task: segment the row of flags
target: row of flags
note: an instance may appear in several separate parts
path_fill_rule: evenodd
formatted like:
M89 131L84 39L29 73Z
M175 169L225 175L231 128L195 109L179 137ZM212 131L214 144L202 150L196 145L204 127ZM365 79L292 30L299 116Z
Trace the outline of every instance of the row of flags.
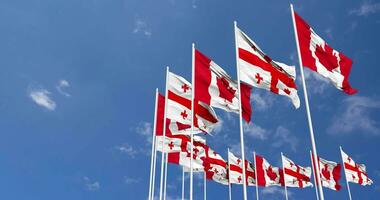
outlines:
M192 54L192 83L167 69L165 95L156 92L156 102L155 123L152 147L152 159L149 200L154 198L154 182L156 155L157 150L162 152L161 167L160 200L166 199L166 192L163 174L167 173L163 166L168 163L180 165L190 172L190 199L192 200L192 172L197 171L204 172L207 179L226 185L239 184L244 185L244 199L246 200L246 186L273 186L271 185L302 188L312 186L311 180L312 168L298 165L288 158L282 155L282 167L274 167L265 159L258 155L254 155L254 165L245 159L242 121L251 122L252 109L250 103L252 88L261 88L276 94L288 97L296 109L300 107L300 99L297 92L296 75L295 67L273 60L246 34L235 23L235 38L237 73L237 80L233 79L226 71L193 45ZM291 7L295 34L301 69L306 107L312 145L311 159L314 163L318 163L318 167L314 167L315 183L319 190L320 199L324 200L322 186L335 190L340 190L339 182L341 165L318 157L315 143L302 65L326 78L338 89L350 95L354 94L358 91L351 87L348 79L351 70L352 62L349 58L329 46ZM242 157L238 158L229 151L227 162L216 152L210 148L198 134L211 134L219 121L214 108L238 114L240 118L240 132ZM369 186L372 182L367 176L365 166L357 164L342 151L343 165L347 181Z

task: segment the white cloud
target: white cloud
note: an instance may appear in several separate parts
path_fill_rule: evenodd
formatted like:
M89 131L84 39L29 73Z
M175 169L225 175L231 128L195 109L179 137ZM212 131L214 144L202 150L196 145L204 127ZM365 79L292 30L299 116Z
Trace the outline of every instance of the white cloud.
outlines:
M274 187L266 187L262 189L261 192L264 195L274 195L278 194L282 196L285 196L285 192L284 188ZM292 194L288 189L287 194L288 192L288 197L293 195Z
M136 184L141 182L141 178L137 178L125 177L124 180L125 183L128 184Z
M56 87L57 91L62 95L68 97L72 96L68 93L64 91L64 89L70 87L70 85L68 81L66 80L60 80L57 86Z
M115 149L117 150L121 153L125 154L132 158L136 157L135 156L138 152L138 151L134 149L131 145L127 144L122 144L124 145L116 146Z
M89 191L96 191L100 189L100 183L97 181L92 181L91 179L86 176L82 178L84 179L83 180L85 185L85 189Z
M133 31L131 31L135 34L139 34L138 33L142 34L147 37L151 37L152 36L152 32L151 31L148 27L147 23L141 19L136 19L135 21L135 25Z
M268 91L258 92L256 89L256 91L252 93L251 102L254 106L253 107L254 111L264 111L270 108L273 104L275 100L275 99L272 94Z
M223 128L224 121L222 120L224 119L218 118L219 121L218 122L214 127L213 132L213 134L217 135L222 132Z
M308 91L309 91L314 94L323 94L328 87L330 83L329 84L329 80L328 80L315 72L312 71L308 69L305 69L304 71L305 79L307 80L306 83ZM298 80L300 80L299 85L301 85L301 79Z
M142 122L136 127L135 131L139 134L145 137L148 142L148 144L151 144L152 142L152 136L153 132L152 123L146 122Z
M253 123L248 123L250 124L245 123L243 129L244 127L244 133L254 138L262 140L266 140L268 137L270 133L269 131Z
M363 1L360 6L359 8L349 11L349 14L353 14L359 16L367 16L371 14L374 14L380 11L380 3L373 3L370 1Z
M365 133L375 135L380 135L380 124L376 120L372 119L371 114L373 112L379 112L380 106L380 100L376 100L368 97L360 96L350 96L343 101L343 107L339 113L335 117L334 115L332 123L328 129L328 133L337 135L350 133L354 131L360 132L361 134Z
M195 9L198 7L197 4L197 0L192 0L192 8Z
M49 97L50 93L48 90L44 89L31 89L29 93L30 98L38 105L43 107L51 111L54 111L56 108L56 103Z
M272 143L272 146L277 148L285 146L290 147L291 150L295 152L298 144L299 140L293 135L291 133L288 129L282 126L278 126L276 130L274 135L273 138L274 143Z

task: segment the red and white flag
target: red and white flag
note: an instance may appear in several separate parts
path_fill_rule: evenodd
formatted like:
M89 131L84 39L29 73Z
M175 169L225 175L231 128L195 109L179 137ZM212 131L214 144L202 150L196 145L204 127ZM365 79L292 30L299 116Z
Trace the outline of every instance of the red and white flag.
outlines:
M339 164L335 162L326 160L322 158L318 157L319 165L319 170L322 183L322 187L323 186L333 190L337 190L337 191L341 189L341 184L340 186L339 181L341 177L341 164Z
M183 78L173 73L169 72L168 79L168 101L167 118L172 120L179 124L186 125L191 125L191 113L192 115L191 106L191 94L192 96L191 88L191 84ZM194 126L197 128L196 133L200 131L208 133L212 131L213 127L215 126L218 121L217 117L213 109L209 106L201 102L199 102L194 104L195 110Z
M229 167L230 167L229 171L229 175L230 183L235 184L243 184L242 173L243 164L242 160L234 155L233 153L229 152L228 158L229 160ZM246 159L245 163L246 175L246 182L248 186L255 186L256 182L254 169L253 164L249 163Z
M366 166L363 164L358 164L349 156L342 150L341 149L341 154L344 166L345 174L346 178L348 182L356 183L364 186L369 185L370 185L374 182L368 177L366 170Z
M284 180L283 171L282 169L278 167L274 167L264 158L256 154L256 161L257 179L258 185L261 186L267 187L268 186L284 186Z
M229 112L239 113L239 104L238 85L237 81L232 79L222 68L209 58L196 49L195 50L195 100L201 101L213 107L219 108ZM243 118L248 122L250 121L251 113L251 108L249 100L250 99L242 98L242 108ZM242 94L249 94L250 96L250 91L246 91L248 87L241 87Z
M296 12L294 12L296 28L299 42L299 46L301 54L302 60L303 65L314 71L318 73L322 76L330 80L335 86L337 88L348 94L354 94L358 91L351 87L349 81L349 77L352 65L352 60L336 50L332 48L318 35L315 32Z
M235 36L237 41L238 55L239 56L238 63L240 70L240 80L246 83L251 86L260 88L265 89L277 94L286 96L290 98L293 104L297 108L299 108L300 102L297 92L297 88L295 82L296 74L295 67L284 64L273 60L261 50L255 42L249 38L246 34L236 27L236 31Z
M213 150L208 146L206 148L206 158L204 161L204 165L206 173L206 178L225 185L228 185L226 162L221 156L220 154L219 154Z
M297 165L291 160L288 158L282 155L282 159L284 171L284 181L286 186L289 187L297 187L299 188L312 187L313 185L310 180L311 178L311 167L304 167Z

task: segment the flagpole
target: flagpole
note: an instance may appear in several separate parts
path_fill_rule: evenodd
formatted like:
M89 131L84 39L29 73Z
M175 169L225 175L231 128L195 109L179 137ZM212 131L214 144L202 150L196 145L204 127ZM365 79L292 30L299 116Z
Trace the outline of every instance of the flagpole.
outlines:
M286 183L285 172L284 166L283 153L281 152L282 167L283 170L281 171L283 171L284 183L285 194L286 200L288 200L288 196Z
M317 152L314 135L312 122L310 110L309 105L308 97L305 79L304 76L303 66L302 62L300 49L299 44L298 36L296 28L294 12L293 6L294 5L290 4L292 15L293 25L295 36L299 61L299 67L300 69L303 86L304 97L305 101L307 115L309 128L311 141L312 144L313 156L314 163L318 163L317 158ZM324 200L324 198L322 186L320 180L320 175L318 167L314 170L316 170L316 175L318 176L319 180L318 189L319 187L320 199Z
M152 184L152 180L154 175L153 174L153 164L155 160L154 159L155 143L156 125L157 106L158 96L158 88L156 88L155 95L155 103L154 118L152 138L152 142L151 159L150 173L149 186L149 195L148 199L152 200L152 188L155 186L153 185Z
M319 167L319 163L318 162L318 166L314 164L313 157L312 158L312 153L310 150L310 157L313 169L313 173L314 177L315 188L316 196L317 200L319 200L318 190L317 187L317 182L315 174L315 167Z
M208 199L207 198L207 188L206 173L206 169L204 169L204 200ZM205 145L206 143L206 138L205 140Z
M194 68L195 62L195 45L196 44L192 43L192 88L191 107L191 112L192 110L191 117L191 131L190 135L191 141L191 146L190 153L191 151L190 166L190 200L193 200L193 143L194 121L195 112L194 105L194 101L195 83L195 66Z
M340 150L342 161L343 166L344 170L344 172L346 180L347 190L348 188L349 199L352 200L351 192L350 189L349 184L347 179L346 170L345 164L344 161L342 154L342 148L340 145Z
M240 96L239 99L239 115L240 133L241 153L242 159L244 163L245 161L244 142L243 123L242 113L241 96L240 77L240 72L238 52L237 39L236 35L237 31L237 23L238 22L234 21L234 25L235 43L235 48L236 64L237 70L238 88L238 92ZM242 170L243 186L243 194L244 200L247 200L247 192L246 177L245 164L243 164Z
M230 177L231 179L230 168L230 157L229 159L230 152L228 147L228 159L227 157L228 161L228 178L229 192L229 200L232 200L231 188L231 184Z
M184 192L185 188L184 190L185 179L184 181L185 177L185 171L183 166L182 169L182 200L184 200Z
M155 143L154 150L154 157L153 170L152 185L152 189L151 200L155 199L154 198L155 190L155 183L156 171L157 155L156 139L156 136L154 139Z
M162 147L161 160L161 166L160 183L160 189L159 200L163 200L163 183L164 167L165 159L164 161L165 155L165 150L164 145L166 138L166 120L167 112L168 90L168 82L169 68L167 65L166 72L166 78L165 95L165 108L164 113L163 130L163 141L161 147Z
M164 190L163 199L166 200L166 195L167 197L166 193L167 189L167 177L168 169L167 171L168 163L168 153L165 153L165 166L164 181Z
M255 172L256 186L256 199L259 200L259 195L258 188L259 190L258 183L257 171L256 158L256 153L254 150L253 154L254 152L254 159L255 165L254 163L255 167L255 170L254 168Z

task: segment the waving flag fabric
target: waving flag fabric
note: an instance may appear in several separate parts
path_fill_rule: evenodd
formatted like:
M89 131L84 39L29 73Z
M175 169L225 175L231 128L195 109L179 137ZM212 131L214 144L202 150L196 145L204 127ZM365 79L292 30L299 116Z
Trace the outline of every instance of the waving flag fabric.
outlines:
M323 186L333 190L337 190L337 191L341 189L341 184L340 186L339 181L341 177L341 165L335 162L326 160L322 158L318 157L320 173L321 174L321 178L322 184Z
M363 164L358 164L349 156L342 150L341 149L341 154L344 166L346 178L348 182L356 183L364 186L369 185L370 185L374 182L368 177L366 170L366 166Z
M257 179L258 185L267 187L268 186L284 186L284 181L283 170L278 167L274 167L264 158L256 154L256 161Z
M267 55L243 32L237 28L236 35L238 54L239 58L238 63L240 70L240 80L246 83L251 86L260 88L265 89L277 94L286 96L290 98L293 104L297 108L299 108L300 102L297 92L297 88L295 82L296 74L294 66L288 66L282 63L274 61Z
M297 165L291 160L288 158L284 156L282 156L284 172L284 180L287 187L295 187L299 188L312 187L313 185L310 180L311 176L311 168L309 167L304 167Z
M230 169L229 171L230 183L235 184L243 184L242 174L243 170L242 171L243 165L243 164L242 160L234 155L233 153L229 152L228 158L229 162ZM246 176L246 182L248 186L255 186L256 182L255 173L253 165L246 160L245 162Z
M297 33L299 42L299 46L301 54L303 65L314 71L318 73L322 76L330 80L334 84L336 88L343 91L348 94L354 94L358 91L351 87L349 81L348 81L352 65L352 60L341 53L332 48L318 35L315 32L295 11L294 13Z
M195 100L203 102L210 106L219 108L229 112L239 113L239 98L237 81L233 80L223 69L210 59L199 51L195 49ZM249 95L248 98L242 98L242 108L243 118L248 122L250 121L251 109L249 99ZM250 91L245 91L250 89L246 87L241 87L242 94L246 94L250 95Z
M191 87L190 83L183 78L173 73L169 72L168 89L168 101L167 118L175 121L176 125L181 124L190 127L191 123L191 113L192 115L191 106ZM194 104L195 110L194 126L203 132L210 133L218 121L217 117L213 109L209 106L201 102L199 102Z
M206 158L204 161L204 165L206 173L206 178L214 181L224 185L228 185L226 162L221 156L220 154L219 154L213 150L208 146L206 146Z

